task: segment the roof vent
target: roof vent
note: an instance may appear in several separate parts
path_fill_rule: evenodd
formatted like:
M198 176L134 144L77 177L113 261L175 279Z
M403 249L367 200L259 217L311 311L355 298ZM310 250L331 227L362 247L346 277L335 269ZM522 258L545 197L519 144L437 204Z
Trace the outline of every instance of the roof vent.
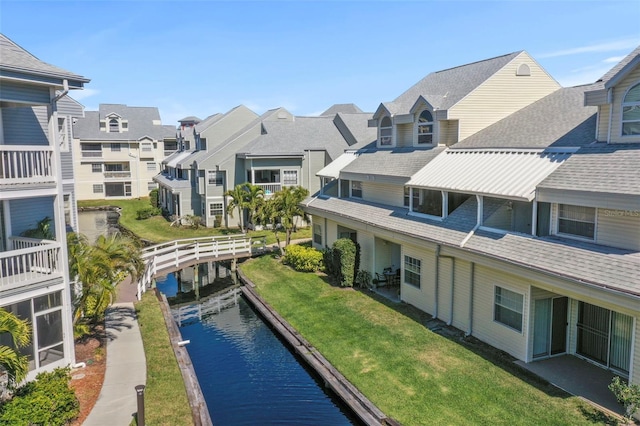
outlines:
M519 65L516 72L516 76L530 76L531 74L529 65L523 63Z

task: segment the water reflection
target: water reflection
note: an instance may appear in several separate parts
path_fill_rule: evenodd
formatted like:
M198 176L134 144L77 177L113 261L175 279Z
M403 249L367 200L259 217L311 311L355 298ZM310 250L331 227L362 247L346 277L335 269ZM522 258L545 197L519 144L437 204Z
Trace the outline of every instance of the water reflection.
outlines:
M97 210L95 211L78 211L78 224L79 232L87 237L90 243L94 243L100 235L109 235L118 231L118 226L119 213L114 211Z
M349 425L360 423L337 399L333 399L316 380L303 364L271 330L241 296L215 314L203 313L200 317L182 324L180 328L183 339L190 340L188 350L214 424L221 425ZM234 276L223 263L210 262L196 267L190 267L157 280L157 288L166 295L174 312L198 298L203 307L224 292L224 286L234 286Z

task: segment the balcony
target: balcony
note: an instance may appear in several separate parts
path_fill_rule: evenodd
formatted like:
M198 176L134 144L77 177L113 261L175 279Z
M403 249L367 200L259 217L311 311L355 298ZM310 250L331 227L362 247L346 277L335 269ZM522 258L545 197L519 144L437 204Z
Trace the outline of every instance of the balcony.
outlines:
M9 243L11 247L10 251L0 252L0 291L7 290L38 282L62 277L62 268L59 264L60 244L55 241L37 239L21 237L9 237Z
M131 178L131 172L129 171L105 171L104 174L104 178L113 180L127 178Z
M275 183L257 183L254 185L261 187L263 190L265 195L267 196L272 195L282 189L282 184L277 182Z
M55 172L53 165L53 148L49 146L26 146L0 145L0 185L7 185L56 183Z
M86 151L85 150L81 151L81 156L84 158L92 158L97 159L102 158L102 150L90 150Z

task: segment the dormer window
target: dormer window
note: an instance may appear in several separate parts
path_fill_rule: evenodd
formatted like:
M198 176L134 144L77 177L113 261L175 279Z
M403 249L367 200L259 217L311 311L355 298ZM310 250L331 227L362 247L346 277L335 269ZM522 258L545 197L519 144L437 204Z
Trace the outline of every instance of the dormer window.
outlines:
M386 116L381 119L380 125L380 146L388 146L392 145L392 122L390 117Z
M433 117L430 111L424 109L421 113L418 119L418 144L433 144Z
M109 121L109 132L112 133L119 133L120 131L120 126L119 121L115 118L111 118Z
M636 135L640 135L640 83L639 83L629 89L624 98L622 105L622 136Z

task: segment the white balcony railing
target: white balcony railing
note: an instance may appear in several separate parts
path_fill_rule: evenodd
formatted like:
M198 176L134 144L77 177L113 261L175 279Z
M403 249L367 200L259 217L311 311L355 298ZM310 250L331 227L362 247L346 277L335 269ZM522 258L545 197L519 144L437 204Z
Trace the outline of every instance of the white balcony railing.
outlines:
M15 237L9 238L14 249L9 251L0 252L0 291L5 289L52 278L52 275L56 275L62 273L58 260L60 249L60 244L54 241Z
M271 195L281 190L282 188L282 184L280 183L257 183L254 185L261 187L263 190L265 195Z
M129 171L106 171L108 172L104 172L104 175L105 179L111 179L130 178L131 176L131 172Z
M102 156L102 151L100 150L97 150L93 151L81 151L81 156L85 158L101 158Z
M55 182L55 174L53 164L53 148L49 146L24 146L0 145L0 184L34 183Z

